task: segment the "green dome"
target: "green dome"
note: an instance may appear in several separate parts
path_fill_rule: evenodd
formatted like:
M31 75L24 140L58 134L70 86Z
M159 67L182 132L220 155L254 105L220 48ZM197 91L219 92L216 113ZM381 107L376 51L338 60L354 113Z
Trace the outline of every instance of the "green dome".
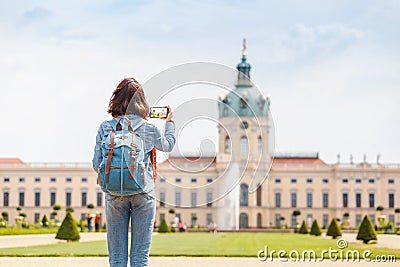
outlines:
M268 117L268 113L270 102L268 97L264 97L258 89L254 87L250 79L250 75L251 65L247 61L246 55L243 54L241 61L237 66L238 74L238 79L235 85L235 89L226 95L222 97L220 97L218 105L219 109L219 117L234 117L238 116L243 117Z
M222 98L220 98L218 103L219 109L219 117L237 117L235 116L244 117L268 117L268 112L270 103L269 98L262 95L259 90L252 86L236 86L236 89L232 91Z

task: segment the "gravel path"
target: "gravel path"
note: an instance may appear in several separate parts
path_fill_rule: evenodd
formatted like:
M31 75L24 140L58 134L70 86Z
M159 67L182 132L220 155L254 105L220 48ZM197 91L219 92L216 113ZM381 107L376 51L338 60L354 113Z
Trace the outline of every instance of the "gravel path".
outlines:
M42 245L62 243L66 242L61 240L55 239L56 234L35 234L33 235L8 235L0 236L0 248L24 247L31 246ZM83 242L91 241L106 240L106 233L96 233L80 233L80 237L81 237L80 241Z

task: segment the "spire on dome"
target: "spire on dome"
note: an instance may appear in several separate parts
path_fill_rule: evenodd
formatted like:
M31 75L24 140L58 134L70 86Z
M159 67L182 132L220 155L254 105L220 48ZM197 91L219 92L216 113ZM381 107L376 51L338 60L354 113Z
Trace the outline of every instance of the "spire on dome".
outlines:
M244 87L250 86L252 85L250 79L250 72L251 66L248 62L247 64L247 56L246 58L247 52L247 47L246 40L244 37L243 42L242 55L241 62L237 65L238 75L238 80L236 85L239 86L246 86Z
M246 58L246 53L247 47L246 42L246 38L243 38L243 45L242 54L242 58Z

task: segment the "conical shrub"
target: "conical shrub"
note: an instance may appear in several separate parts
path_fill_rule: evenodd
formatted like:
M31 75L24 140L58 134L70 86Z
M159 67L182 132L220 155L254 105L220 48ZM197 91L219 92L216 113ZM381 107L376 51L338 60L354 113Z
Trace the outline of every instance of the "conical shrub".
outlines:
M375 230L371 221L368 215L365 215L359 229L356 239L358 240L362 240L364 242L362 243L368 244L369 241L373 240L377 240L377 236Z
M171 231L167 223L165 218L164 218L161 223L159 227L158 232L162 233L166 233L171 232Z
M75 221L71 213L67 212L66 216L63 221L59 229L55 238L58 239L70 241L77 241L80 239L80 235Z
M308 226L307 225L304 219L302 222L302 224L300 228L298 233L303 234L308 234L309 232Z
M337 221L335 217L331 222L328 228L326 236L332 236L333 240L334 239L339 236L342 236L342 233Z
M310 233L311 235L320 236L322 233L321 229L316 219L315 219L312 224L311 230Z

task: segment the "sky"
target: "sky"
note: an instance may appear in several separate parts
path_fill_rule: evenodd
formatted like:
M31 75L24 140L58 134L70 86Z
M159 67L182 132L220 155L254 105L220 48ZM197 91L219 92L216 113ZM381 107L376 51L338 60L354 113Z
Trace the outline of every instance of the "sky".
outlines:
M2 128L0 132L0 157L18 157L27 162L91 162L95 136L100 123L108 118L107 109L108 101L115 86L123 77L134 77L143 83L169 67L188 62L207 61L235 67L241 58L242 38L247 38L247 57L252 66L251 77L264 94L270 96L275 129L276 152L319 152L320 157L329 163L336 162L337 154L341 154L341 162L348 162L352 154L355 162L362 162L364 153L370 162L375 162L379 153L381 162L400 163L400 87L400 1L394 1L195 1L113 1L109 0L89 1L6 1L0 0L0 109ZM205 137L216 138L214 126L202 131ZM190 145L183 143L187 150L191 149Z

